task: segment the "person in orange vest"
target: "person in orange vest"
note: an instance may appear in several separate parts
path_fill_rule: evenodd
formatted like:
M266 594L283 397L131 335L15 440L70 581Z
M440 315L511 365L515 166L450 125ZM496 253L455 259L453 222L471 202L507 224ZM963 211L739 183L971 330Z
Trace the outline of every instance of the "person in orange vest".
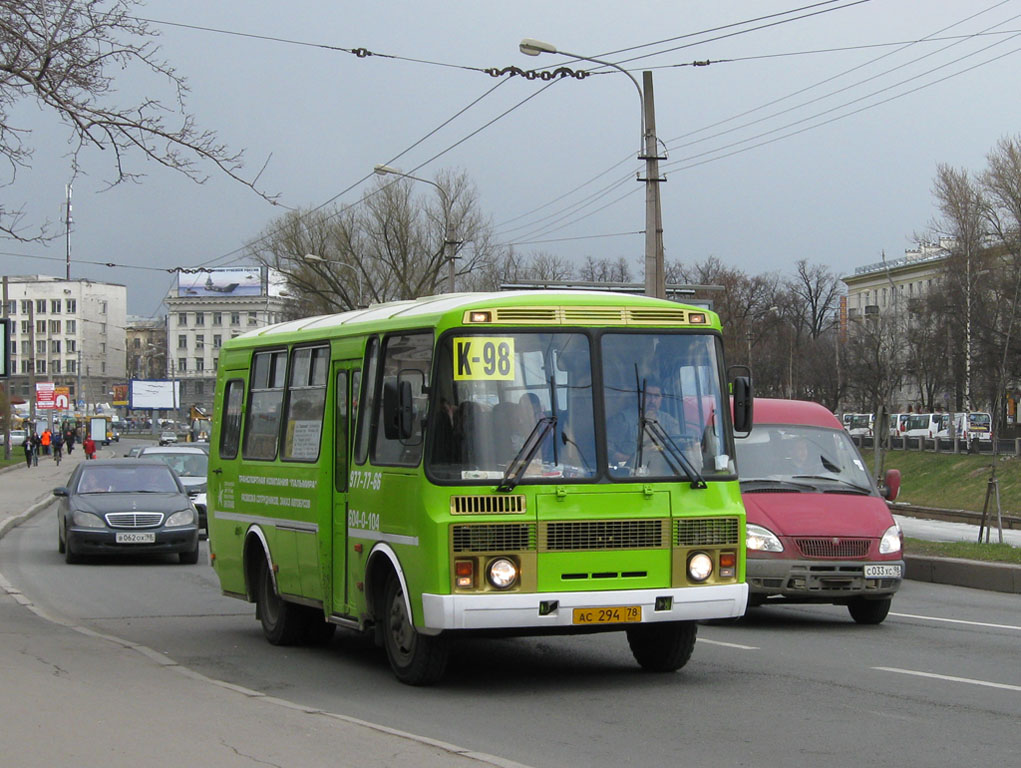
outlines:
M51 430L47 428L41 435L41 443L44 455L49 455L52 435Z

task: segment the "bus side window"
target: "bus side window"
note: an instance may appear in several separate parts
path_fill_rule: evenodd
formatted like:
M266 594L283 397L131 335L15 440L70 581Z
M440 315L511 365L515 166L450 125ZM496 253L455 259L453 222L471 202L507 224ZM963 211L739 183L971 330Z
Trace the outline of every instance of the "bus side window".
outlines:
M337 373L335 396L334 463L334 475L335 489L339 492L347 491L348 475L348 453L349 449L348 430L348 418L349 414L348 399L348 371L342 370Z
M247 459L273 460L277 454L284 391L287 356L286 350L258 352L253 357L249 407L246 418L243 457Z
M383 397L379 398L374 408L377 413L373 421L378 424L373 452L373 463L386 465L415 466L419 463L422 453L422 429L427 413L427 399L424 386L429 379L432 358L433 336L431 332L402 334L386 337L383 355L383 381L392 386L397 386L398 381L410 383L414 405L413 432L409 438L388 438L382 426L382 415L378 413L383 407Z
M367 343L364 370L361 389L361 398L356 407L357 415L357 424L356 447L354 457L356 464L364 464L368 456L369 441L372 430L370 420L373 410L373 404L376 398L376 387L379 344L377 337L371 337Z
M244 396L244 382L238 379L227 381L225 388L224 403L221 426L219 452L220 457L224 459L233 459L237 458L240 442L242 407Z

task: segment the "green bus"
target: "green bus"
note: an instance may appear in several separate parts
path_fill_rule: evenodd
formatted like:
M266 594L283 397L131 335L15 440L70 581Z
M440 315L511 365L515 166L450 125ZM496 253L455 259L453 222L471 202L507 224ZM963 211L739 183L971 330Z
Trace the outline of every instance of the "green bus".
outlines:
M444 673L453 637L469 633L523 634L624 631L636 661L647 670L672 671L686 664L694 646L697 621L742 616L746 606L744 513L734 465L734 432L750 429L752 400L748 377L726 378L718 316L704 309L646 297L584 291L523 291L485 294L454 294L382 304L341 314L308 318L250 331L223 344L219 360L208 491L209 553L224 594L253 602L268 641L280 645L328 641L336 626L373 633L398 679L409 684L435 683Z

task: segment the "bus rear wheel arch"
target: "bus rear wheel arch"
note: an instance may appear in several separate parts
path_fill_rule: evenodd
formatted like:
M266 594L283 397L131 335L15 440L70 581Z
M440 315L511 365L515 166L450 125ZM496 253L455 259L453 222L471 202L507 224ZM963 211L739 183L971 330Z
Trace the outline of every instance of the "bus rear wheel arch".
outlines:
M284 646L300 644L323 645L332 638L336 626L327 622L320 610L286 601L277 592L269 563L266 558L260 558L257 567L254 587L257 617L260 621L265 636L271 644Z

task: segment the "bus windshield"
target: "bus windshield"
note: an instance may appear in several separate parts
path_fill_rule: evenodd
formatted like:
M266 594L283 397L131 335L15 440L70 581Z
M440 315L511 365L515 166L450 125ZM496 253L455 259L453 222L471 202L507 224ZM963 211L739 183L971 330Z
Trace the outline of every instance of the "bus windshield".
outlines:
M658 331L654 333L606 332L594 338L580 332L502 332L498 335L447 335L438 350L429 458L429 473L439 481L491 481L503 478L509 466L525 467L519 474L521 483L559 478L584 480L606 475L612 480L639 477L700 481L702 475L733 474L732 452L722 418L723 398L717 346L713 336Z

